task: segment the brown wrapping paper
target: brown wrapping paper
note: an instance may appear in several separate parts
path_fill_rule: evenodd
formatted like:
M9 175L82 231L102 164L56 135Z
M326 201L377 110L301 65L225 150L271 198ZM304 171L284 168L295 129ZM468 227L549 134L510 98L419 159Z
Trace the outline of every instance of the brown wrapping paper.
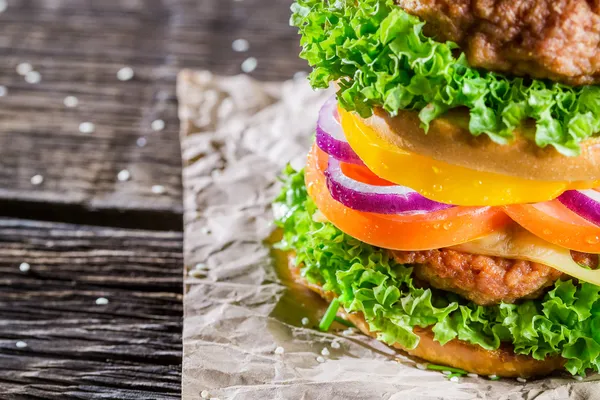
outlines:
M178 84L182 143L185 220L185 262L183 399L200 399L202 393L221 399L470 399L600 399L600 385L594 376L581 383L569 377L557 377L523 383L512 380L494 381L472 377L461 378L458 383L449 381L440 373L416 369L414 361L373 340L355 333L345 336L342 331L323 333L313 329L326 305L313 294L289 282L278 254L272 252L266 241L274 229L270 204L278 190L277 175L288 161L301 166L310 143L319 107L331 93L312 91L305 79L276 83L259 83L246 76L219 77L205 71L182 71ZM331 353L320 362L316 360L325 346ZM309 325L303 326L301 320L309 317ZM284 354L275 354L278 347L284 348ZM334 341L340 344L339 349L330 347Z

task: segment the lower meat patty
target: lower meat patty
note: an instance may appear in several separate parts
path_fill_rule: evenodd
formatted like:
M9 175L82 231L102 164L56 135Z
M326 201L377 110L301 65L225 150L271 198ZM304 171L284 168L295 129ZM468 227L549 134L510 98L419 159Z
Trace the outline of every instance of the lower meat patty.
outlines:
M448 249L440 249L424 251L392 251L394 258L402 264L414 264L414 273L418 279L428 282L432 287L456 293L480 305L487 305L496 304L501 302L512 303L521 298L535 298L542 294L544 288L550 286L562 276L562 272L544 265L527 261L465 253ZM573 259L580 264L595 268L598 264L598 255L572 252Z

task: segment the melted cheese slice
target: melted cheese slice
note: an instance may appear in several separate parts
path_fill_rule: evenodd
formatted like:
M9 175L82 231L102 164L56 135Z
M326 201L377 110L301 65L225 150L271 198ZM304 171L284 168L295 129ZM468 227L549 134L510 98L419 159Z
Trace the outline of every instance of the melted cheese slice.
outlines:
M471 242L451 247L455 250L468 253L524 260L546 265L580 280L600 286L600 270L590 270L582 267L573 260L569 250L550 243L536 236L516 224L507 228Z

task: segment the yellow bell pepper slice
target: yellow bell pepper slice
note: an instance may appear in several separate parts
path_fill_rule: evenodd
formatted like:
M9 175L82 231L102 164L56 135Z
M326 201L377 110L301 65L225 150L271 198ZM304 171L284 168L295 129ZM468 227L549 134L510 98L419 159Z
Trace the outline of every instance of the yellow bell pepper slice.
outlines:
M383 179L413 189L429 199L449 204L468 206L497 206L515 204L543 202L554 199L567 190L600 187L600 181L554 182L532 180L470 169L439 161L404 150L384 140L371 128L367 126L355 115L339 108L340 120L347 140L352 148L370 170Z

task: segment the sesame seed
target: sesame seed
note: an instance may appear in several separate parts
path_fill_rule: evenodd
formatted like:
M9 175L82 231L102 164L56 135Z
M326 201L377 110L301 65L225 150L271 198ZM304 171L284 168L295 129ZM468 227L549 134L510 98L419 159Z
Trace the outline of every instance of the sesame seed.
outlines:
M330 354L329 350L327 348L323 348L321 352L321 355L324 356L329 356Z
M40 73L36 71L31 71L27 73L26 72L25 78L24 78L27 83L34 84L41 82L42 78Z
M74 96L67 96L63 101L64 105L69 108L74 108L78 106L79 102L78 98Z
M16 347L19 348L26 348L28 346L26 342L22 341L17 341L16 343Z
M517 381L521 383L526 383L527 381L526 379L519 377L515 379L517 380Z
M30 72L33 71L33 68L31 64L29 63L21 63L17 65L16 70L18 74L24 76Z
M445 375L450 375L451 373L451 371L442 371L442 374Z
M302 317L301 323L303 326L307 326L310 322L309 318L305 317L303 319Z
M24 262L19 265L19 270L24 273L30 271L31 266L30 265L29 263Z
M117 179L122 182L127 181L131 178L131 174L128 170L124 169L119 172L117 176Z
M452 377L450 379L451 382L459 382L459 378L456 376Z
M249 50L249 42L245 39L237 39L232 42L232 49L237 52L245 52Z
M334 340L331 344L331 347L334 349L340 349L340 347L341 347L339 342L335 341Z
M157 119L151 123L151 126L152 130L157 131L162 131L165 127L165 122L161 119Z
M285 351L283 347L280 346L276 348L274 352L276 355L280 355L284 354Z
M418 363L417 362L416 367L417 369L421 370L425 370L427 369L427 365L426 364Z
M189 271L188 275L193 278L200 278L205 277L206 273L206 271L194 269L193 269Z
M87 133L87 134L95 132L95 126L93 123L89 122L84 122L79 125L79 131L82 133Z
M474 373L468 373L467 376L473 378L479 378L479 375Z
M161 185L153 185L151 189L151 191L155 194L164 194L166 191L165 187Z
M131 80L134 76L135 75L134 70L130 67L123 67L117 72L117 76L118 80L123 81L127 81Z
M7 95L8 91L6 87L2 85L0 85L0 97L3 97Z
M249 57L242 63L241 67L242 71L246 73L250 73L254 71L257 67L258 63L257 59L253 57Z
M105 305L109 304L109 300L107 298L101 297L99 298L97 298L95 302L96 302L97 305Z
M43 176L38 174L31 177L30 181L32 185L36 185L34 186L40 185L44 182L44 178Z
M136 144L137 146L141 148L146 146L147 142L147 139L145 137L141 137L137 139Z
M318 356L316 359L316 361L320 363L324 363L325 362L325 358L321 356Z
M207 390L203 390L200 395L201 395L201 398L206 399L210 397L208 396L210 396L208 391Z
M8 5L6 0L0 0L0 13L4 12L7 9Z

